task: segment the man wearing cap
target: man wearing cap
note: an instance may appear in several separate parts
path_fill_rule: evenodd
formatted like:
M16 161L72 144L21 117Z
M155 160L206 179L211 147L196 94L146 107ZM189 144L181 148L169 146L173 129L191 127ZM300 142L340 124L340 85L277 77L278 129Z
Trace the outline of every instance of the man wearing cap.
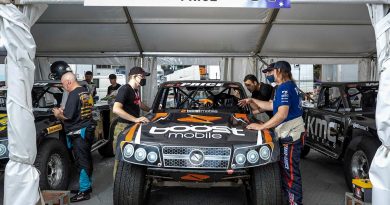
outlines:
M107 92L107 96L112 94L114 90L115 91L118 90L121 85L117 83L117 76L114 74L110 74L109 76L110 84L112 84L108 87Z
M129 73L129 83L120 87L116 96L115 102L113 107L113 111L119 118L114 130L113 143L114 155L118 148L117 144L121 141L121 139L117 139L120 132L124 130L128 126L134 123L146 123L150 121L145 117L140 117L140 109L147 112L151 109L143 103L142 103L139 92L140 87L145 85L146 81L145 77L150 75L150 73L146 72L140 67L133 67ZM116 156L114 167L114 179L118 162L118 156Z
M261 83L263 82L258 82L258 79L253 75L251 74L244 77L244 84L248 90L252 93L252 98L263 101L267 101L271 100L273 89L269 84ZM260 113L264 111L255 106L251 106L254 114ZM270 117L272 117L272 112L266 112L266 114Z

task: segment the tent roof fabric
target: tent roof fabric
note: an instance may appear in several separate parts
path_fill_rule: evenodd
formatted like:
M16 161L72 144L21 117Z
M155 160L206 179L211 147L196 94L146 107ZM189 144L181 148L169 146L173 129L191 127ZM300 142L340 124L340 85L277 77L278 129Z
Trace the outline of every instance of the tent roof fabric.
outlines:
M375 36L368 13L368 9L365 4L293 4L291 9L280 9L274 21L268 25L272 9L228 8L172 8L162 7L158 8L132 7L85 7L81 5L51 5L33 27L32 32L37 43L37 54L49 53L96 52L139 52L135 37L124 11L128 10L141 46L144 52L162 52L225 53L232 53L249 54L255 52L262 36L266 35L264 45L259 54L263 56L281 57L286 56L320 56L367 57L375 53ZM267 36L267 26L270 30Z

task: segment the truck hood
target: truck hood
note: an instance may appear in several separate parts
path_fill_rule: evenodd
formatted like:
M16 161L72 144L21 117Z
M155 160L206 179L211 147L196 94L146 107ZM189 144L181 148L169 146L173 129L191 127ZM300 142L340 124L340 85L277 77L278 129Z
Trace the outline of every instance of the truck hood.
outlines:
M151 122L146 124L136 124L125 131L126 135L126 141L134 141L135 143L161 145L167 146L172 145L201 146L247 146L266 143L273 141L273 133L267 130L262 131L260 132L246 129L247 124L251 122L246 114L217 113L207 114L169 113L157 113L151 116Z

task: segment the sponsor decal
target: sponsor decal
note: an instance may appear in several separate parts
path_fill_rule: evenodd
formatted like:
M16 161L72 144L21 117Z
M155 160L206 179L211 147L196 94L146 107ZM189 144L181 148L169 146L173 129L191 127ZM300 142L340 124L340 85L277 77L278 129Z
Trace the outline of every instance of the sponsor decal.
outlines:
M5 155L7 151L7 147L3 144L0 144L0 157L4 157L2 156Z
M338 135L339 127L340 129L340 124L336 122L327 122L326 120L318 118L312 116L308 116L307 127L307 132L311 135L314 140L316 137L318 142L321 138L322 143L323 143L327 142L329 146L329 142L333 143L332 145L335 149L336 143L336 136Z
M223 83L183 83L178 86L182 87L222 87L223 85Z
M367 83L363 85L369 87L374 86L379 86L379 83L372 82L374 83Z
M44 86L48 85L48 83L34 83L33 86Z
M284 168L287 170L289 170L289 166L288 155L288 145L283 145L284 162Z
M356 123L353 123L352 126L354 128L361 129L367 131L370 129L366 126L361 125Z
M205 113L218 113L218 110L181 110L182 113L198 113L196 114Z
M176 138L185 139L183 138L191 139L195 138L196 139L221 139L223 133L229 134L233 134L239 136L244 136L243 130L241 129L234 128L230 128L226 126L173 126L171 127L167 127L163 128L153 127L149 130L150 134L167 134L168 138L171 139L178 139Z
M62 130L62 125L60 124L58 124L47 128L47 134L51 134L59 131Z
M7 127L7 123L8 117L7 119L7 114L0 114L0 131L2 131L6 129Z

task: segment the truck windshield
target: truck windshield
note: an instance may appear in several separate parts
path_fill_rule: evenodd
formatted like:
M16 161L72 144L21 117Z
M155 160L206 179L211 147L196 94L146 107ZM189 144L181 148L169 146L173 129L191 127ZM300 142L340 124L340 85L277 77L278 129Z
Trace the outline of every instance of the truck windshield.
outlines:
M373 86L375 87L357 87L347 88L348 99L350 103L351 107L355 111L375 111L378 88L378 87Z
M188 110L210 111L219 112L249 113L248 108L241 108L237 105L239 100L245 97L243 91L240 87L236 86L231 87L227 86L215 87L185 87L173 86L164 88L159 92L158 101L158 108L155 104L155 109L158 111L170 112Z

